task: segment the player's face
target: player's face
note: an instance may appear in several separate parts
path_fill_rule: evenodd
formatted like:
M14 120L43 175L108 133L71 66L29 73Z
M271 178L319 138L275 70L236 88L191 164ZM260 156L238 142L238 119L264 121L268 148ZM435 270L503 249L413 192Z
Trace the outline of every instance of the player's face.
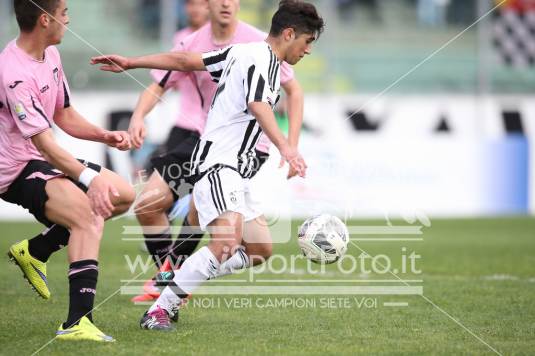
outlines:
M207 5L206 0L189 0L186 4L185 8L189 21L190 26L197 28L201 27L207 20L209 14Z
M294 34L289 41L288 49L286 55L285 61L290 64L293 65L300 61L304 56L311 53L312 45L315 39L315 34L302 34L296 35Z
M67 13L66 0L60 0L55 12L52 16L49 16L50 26L49 24L50 44L59 44L63 38L65 33L65 26L69 24L69 17Z
M208 0L208 5L211 19L221 26L227 26L233 22L236 21L237 13L239 10L240 4L240 0Z

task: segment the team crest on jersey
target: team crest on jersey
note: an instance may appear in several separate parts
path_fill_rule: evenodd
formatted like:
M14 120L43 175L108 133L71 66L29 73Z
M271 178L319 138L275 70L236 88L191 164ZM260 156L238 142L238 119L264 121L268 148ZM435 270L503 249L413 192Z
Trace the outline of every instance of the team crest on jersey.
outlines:
M55 79L56 84L60 85L59 84L59 71L57 67L53 70L54 81Z
M27 116L25 107L24 106L22 103L18 103L14 106L14 110L17 116L21 121L25 119L26 119Z

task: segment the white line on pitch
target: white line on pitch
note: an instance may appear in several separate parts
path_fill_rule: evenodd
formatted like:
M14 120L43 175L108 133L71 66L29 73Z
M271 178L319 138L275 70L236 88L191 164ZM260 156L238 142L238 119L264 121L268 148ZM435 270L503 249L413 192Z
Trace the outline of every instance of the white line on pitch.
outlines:
M422 230L423 226L348 226L348 230L351 235L356 234L371 235L369 234L382 235L421 235L423 234Z
M328 283L345 283L343 282L352 283L409 283L407 282L414 283L422 283L423 280L368 280L302 280L294 280L276 279L270 280L272 279L258 279L253 282L259 282L263 283L266 282L297 283L323 283L321 282Z
M408 302L385 302L384 301L383 306L392 307L404 307L408 306Z
M350 238L351 241L406 241L404 242L413 241L422 241L425 239L421 238Z
M249 282L248 280L238 279L230 279L226 280L210 280L210 283L223 283L242 282ZM147 282L145 280L133 279L131 280L127 279L123 279L125 280L120 280L122 284L123 283L133 283L131 282L143 284ZM204 280L196 280L196 282L203 282L206 280L202 279Z

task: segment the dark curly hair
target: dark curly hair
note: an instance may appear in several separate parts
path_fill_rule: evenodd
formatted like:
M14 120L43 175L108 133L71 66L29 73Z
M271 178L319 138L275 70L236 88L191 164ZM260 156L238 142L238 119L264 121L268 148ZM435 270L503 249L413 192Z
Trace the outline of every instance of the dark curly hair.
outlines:
M298 34L314 34L317 39L324 29L325 24L323 19L319 15L316 8L313 4L298 0L282 0L279 4L279 8L272 18L272 22L270 32L270 36L276 37L281 34L284 29L291 28Z

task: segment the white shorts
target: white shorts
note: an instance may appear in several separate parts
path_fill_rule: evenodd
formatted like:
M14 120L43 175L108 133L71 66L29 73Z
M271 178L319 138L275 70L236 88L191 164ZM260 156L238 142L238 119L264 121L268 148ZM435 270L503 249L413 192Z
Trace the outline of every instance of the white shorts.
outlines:
M224 167L219 167L208 172L194 185L193 194L194 203L198 213L200 227L204 232L207 226L214 220L226 211L238 212L244 216L244 221L249 221L255 219L262 214L259 201L254 198L252 191L249 185L249 179L242 178L238 172L230 168Z

